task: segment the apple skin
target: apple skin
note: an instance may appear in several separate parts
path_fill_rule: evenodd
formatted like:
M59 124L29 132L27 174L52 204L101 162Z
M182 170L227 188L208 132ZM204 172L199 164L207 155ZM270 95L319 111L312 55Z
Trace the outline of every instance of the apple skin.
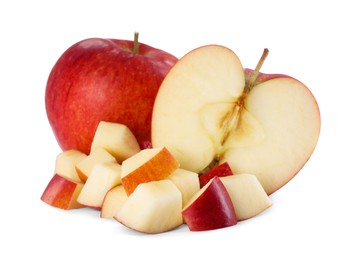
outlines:
M210 170L199 176L200 187L202 188L204 186L215 176L222 177L233 175L233 173L227 161L216 166Z
M170 68L179 60L172 55L159 49L140 43L138 55L133 53L133 41L113 39L90 38L81 41L73 45L63 53L52 69L47 82L45 94L45 102L48 119L55 136L62 150L76 149L84 153L89 154L93 137L100 121L120 123L127 125L134 134L139 143L151 139L151 120L154 101L160 85Z
M184 208L182 212L182 215L190 231L201 231L212 230L232 226L237 224L237 219L235 210L230 197L225 187L219 177L215 176L212 180L199 191Z
M66 210L85 207L77 202L77 198L83 187L83 183L78 182L74 180L69 179L58 174L54 174L52 178L49 182L41 197L42 201L54 207Z

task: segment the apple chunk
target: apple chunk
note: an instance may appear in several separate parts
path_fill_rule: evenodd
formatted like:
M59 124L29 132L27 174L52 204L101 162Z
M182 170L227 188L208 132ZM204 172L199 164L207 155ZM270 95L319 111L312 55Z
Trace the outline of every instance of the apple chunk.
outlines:
M81 191L83 187L83 183L78 182L67 178L57 174L54 174L52 178L48 184L41 197L41 200L50 205L58 208L67 210L71 209L85 207L78 203L77 200L78 196Z
M217 229L235 225L237 224L237 219L233 204L229 195L225 187L217 175L211 180L193 196L186 206L182 209L182 215L186 223L191 231L203 231Z
M113 156L114 156L119 163L135 154L140 151L140 147L136 138L128 127L124 124L116 123L101 121L97 127L93 141L92 140L91 152L100 147L104 148L106 150Z
M266 76L259 73L262 62L259 62L256 71L251 75L246 75L243 67L237 55L226 47L215 45L210 45L195 49L184 56L172 67L162 83L155 101L152 122L152 143L154 147L167 147L180 163L182 168L199 173L203 171L214 161L221 163L228 162L234 173L250 173L256 175L266 192L270 194L277 190L295 176L309 159L318 141L320 129L320 115L318 105L310 90L301 82L291 77L283 75ZM262 57L261 61L266 58L265 51Z
M198 174L193 172L178 168L171 174L168 177L176 186L181 192L182 196L182 204L184 207L193 196L195 194L200 190L200 186L198 176Z
M85 183L92 170L95 165L99 163L112 162L117 162L115 158L107 151L103 148L98 148L96 149L90 154L85 158L78 163L75 167L77 172L80 179Z
M71 179L75 181L81 182L81 181L76 171L75 166L77 164L84 159L87 155L77 150L66 150L68 151L64 151L57 155L56 160L55 169L55 173L67 178Z
M102 218L114 218L115 214L120 207L121 207L128 197L123 185L118 185L109 190L105 196L102 206L100 216Z
M225 163L220 164L208 171L199 176L200 187L202 187L208 183L212 178L216 176L221 177L233 175L233 173L228 163L227 162L223 162Z
M128 195L132 193L140 183L155 181L161 180L166 178L174 171L179 167L179 163L167 149L163 147L164 148L154 148L141 150L140 152L133 156L125 160L122 164L122 168L121 177L122 183Z
M236 175L221 177L220 179L228 192L233 203L237 218L239 221L248 219L255 216L270 207L272 203L270 199L264 190L262 186L258 180L255 175L249 174L236 174Z
M161 180L159 181L154 181L138 185L134 192L127 199L116 213L114 217L117 221L130 228L145 233L160 233L168 231L177 227L184 223L181 215L182 205L182 197L180 192L172 181L168 180Z
M104 198L108 191L117 185L121 184L120 175L121 177L121 165L116 162L109 162L105 163L95 164L82 190L79 195L77 201L81 204L92 208L101 209Z

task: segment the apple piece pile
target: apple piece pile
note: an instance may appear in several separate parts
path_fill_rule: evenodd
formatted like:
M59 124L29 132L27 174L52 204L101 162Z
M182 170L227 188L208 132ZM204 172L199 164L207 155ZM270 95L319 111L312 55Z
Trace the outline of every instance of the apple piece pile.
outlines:
M197 231L210 230L235 225L239 221L247 219L258 214L272 205L271 201L256 177L250 174L240 174L234 175L227 163L223 163L202 175L180 168L180 164L166 147L140 149L137 141L130 130L124 124L101 121L98 126L89 156L77 150L69 150L61 152L56 158L55 173L41 196L41 200L55 207L68 210L83 207L88 207L100 210L100 218L113 218L127 227L143 233L159 233L168 231L186 223L190 230Z
M40 199L56 208L67 209L89 207L99 210L101 218L111 218L132 229L145 233L158 233L165 232L186 224L191 231L202 231L228 227L260 214L272 205L269 195L278 190L295 176L308 160L316 147L320 131L320 114L318 104L309 89L301 82L289 76L278 74L263 74L259 71L268 53L266 48L255 70L244 69L237 55L228 48L217 45L209 45L192 50L174 64L165 75L151 106L147 106L152 112L150 140L139 139L126 123L102 120L98 124L88 149L66 149L57 156L54 174ZM67 124L76 126L80 116L66 116ZM132 103L133 98L118 102ZM137 117L136 109L132 108L132 116ZM48 98L48 107L54 108ZM81 125L87 131L87 125Z

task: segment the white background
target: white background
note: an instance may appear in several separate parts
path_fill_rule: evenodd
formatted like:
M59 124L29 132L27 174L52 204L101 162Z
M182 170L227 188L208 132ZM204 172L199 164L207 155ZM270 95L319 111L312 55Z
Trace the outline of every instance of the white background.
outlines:
M359 1L273 1L195 1L162 1L158 0L114 1L28 1L15 0L0 2L0 101L1 197L0 234L1 242L0 259L86 259L140 259L144 257L163 259L231 258L240 259L346 259L362 259L362 223L361 164L362 158L361 117L362 19ZM304 82L311 90L319 103L322 120L321 136L316 150L307 164L295 178L271 197L274 205L261 215L230 228L200 233L188 231L186 226L164 234L146 235L129 230L113 220L100 219L97 211L87 209L64 211L52 208L39 199L53 173L56 156L60 151L47 120L44 103L44 95L47 78L52 67L63 51L76 42L89 37L132 39L135 30L140 31L140 41L169 52L180 58L191 49L207 44L215 43L227 46L238 54L244 66L253 68L265 47L269 47L270 53L263 67L262 72L288 74Z

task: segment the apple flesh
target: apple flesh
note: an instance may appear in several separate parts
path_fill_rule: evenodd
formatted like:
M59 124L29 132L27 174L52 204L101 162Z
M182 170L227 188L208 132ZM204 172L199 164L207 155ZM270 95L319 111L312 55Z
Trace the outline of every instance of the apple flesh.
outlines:
M179 168L178 168L167 177L167 179L171 180L181 192L182 196L182 203L183 207L187 204L190 199L200 190L200 185L198 175L199 174Z
M48 78L45 95L46 110L50 125L59 144L63 150L75 149L89 155L93 137L100 121L117 122L127 125L135 135L139 143L145 140L150 140L151 120L154 101L160 85L166 74L178 59L166 52L136 41L114 39L90 38L78 42L71 46L62 54L53 67Z
M184 56L173 66L162 83L155 101L152 122L152 143L154 147L166 146L185 169L196 172L201 172L214 162L221 163L228 162L234 174L249 173L256 175L268 195L274 192L284 185L298 173L310 157L318 141L320 129L320 115L318 105L310 90L302 83L294 78L281 75L267 77L262 74L258 80L259 65L251 77L245 74L244 68L236 54L226 47L215 45L210 45L195 49Z
M52 178L48 184L41 197L42 201L54 207L62 209L67 210L84 207L84 206L78 203L77 199L83 187L83 183L78 182L67 178L57 174L54 174Z
M106 218L113 219L118 209L121 207L128 197L123 185L117 185L108 191L105 196L102 205L100 216L102 218Z
M121 184L120 175L121 177L121 165L115 162L109 162L105 163L95 164L82 190L79 195L77 201L81 204L93 208L97 209L101 209L103 204L104 198L108 191L114 187Z
M220 179L224 185L231 199L236 213L237 219L239 221L245 220L255 216L262 212L271 206L272 202L264 190L262 186L258 180L255 175L249 174L238 174L222 177Z
M82 182L81 181L77 173L75 166L87 156L87 155L79 151L75 150L69 150L61 152L57 155L56 160L55 169L55 173L69 179L71 179L78 182Z
M145 233L160 233L168 231L177 227L183 224L183 221L181 213L182 207L182 197L180 192L172 181L168 180L161 180L159 181L154 181L138 185L134 192L127 199L116 213L114 217L117 221L134 230Z
M186 206L182 209L182 215L187 225L191 231L203 231L217 229L232 226L237 224L237 219L235 210L231 199L225 187L217 175L195 194Z
M95 135L93 139L91 149L91 153L95 150L100 147L108 151L111 155L115 157L118 162L121 163L126 159L139 152L140 148L136 138L127 126L123 124L101 121L98 126L96 130Z
M136 188L140 184L145 182L156 181L161 180L166 178L174 171L179 167L179 163L167 149L163 147L164 148L154 148L141 150L140 152L129 158L122 163L122 167L121 180L124 187L129 196Z

